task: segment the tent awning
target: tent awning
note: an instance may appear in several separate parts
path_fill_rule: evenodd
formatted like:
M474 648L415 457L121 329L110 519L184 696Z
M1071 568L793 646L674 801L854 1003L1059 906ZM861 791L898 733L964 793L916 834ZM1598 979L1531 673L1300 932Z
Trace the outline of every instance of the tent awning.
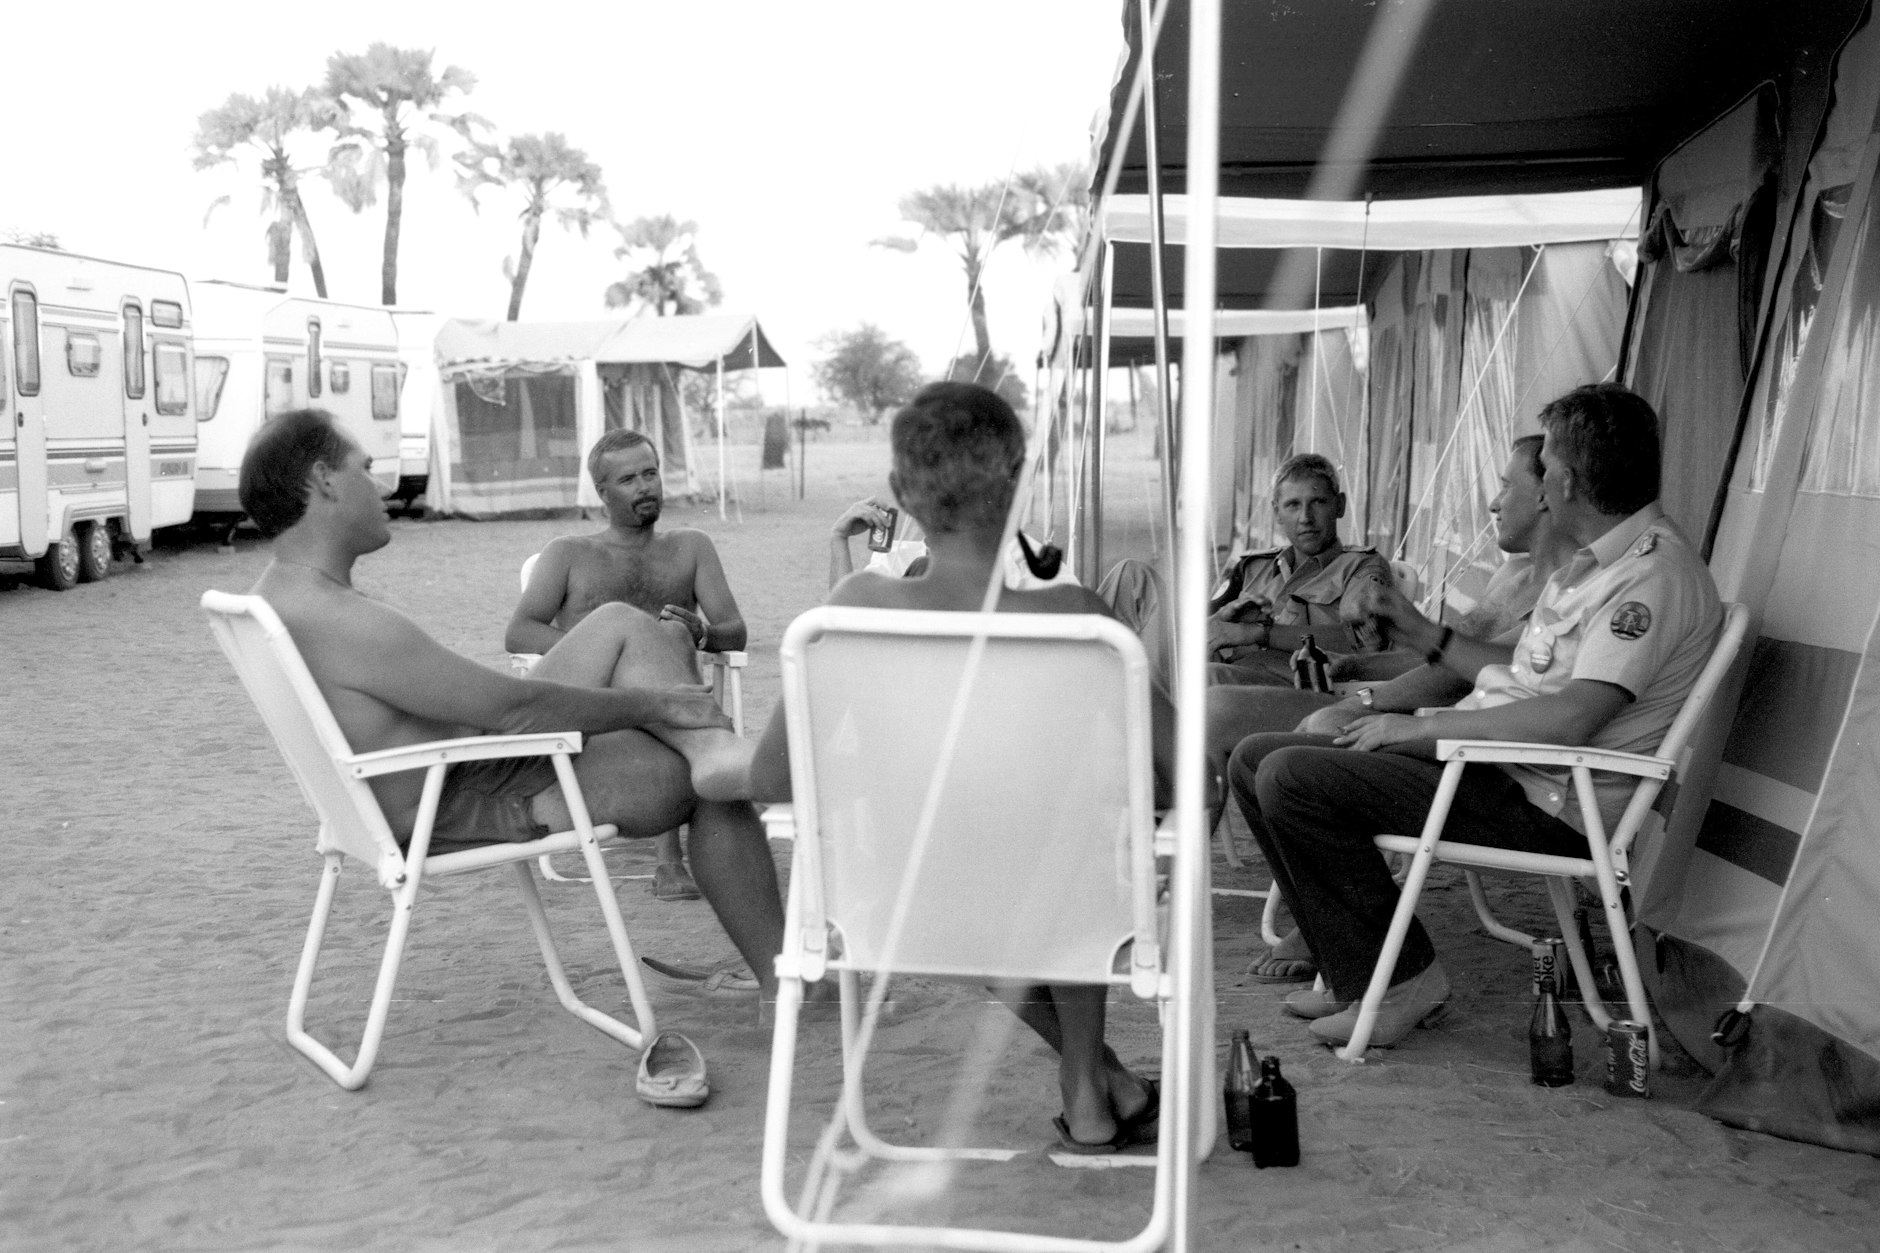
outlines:
M1382 52L1405 53L1404 70L1363 168L1334 171L1350 177L1341 195L1403 197L1558 191L1641 185L1660 156L1766 80L1784 81L1796 48L1837 40L1858 21L1865 0L1444 0L1428 6L1360 0L1244 0L1224 7L1222 61L1229 88L1221 93L1219 187L1222 196L1302 197L1329 148L1336 121L1376 26ZM1165 192L1185 191L1189 14L1186 0L1169 0L1155 63ZM1120 119L1140 61L1142 34L1139 0L1121 0L1128 51L1113 91L1093 186L1100 187L1116 152ZM1144 135L1138 124L1121 154L1120 193L1145 191ZM1408 27L1418 12L1428 12L1419 32Z
M439 367L447 371L512 367L540 371L591 360L599 364L665 364L701 369L714 366L722 359L726 369L784 366L753 315L708 314L662 318L654 317L576 322L520 322L450 319L440 325L434 347Z
M1556 194L1441 197L1427 199L1329 202L1236 197L1219 200L1217 220L1218 246L1225 249L1298 247L1390 251L1530 245L1607 240L1637 235L1640 195L1636 186ZM1100 219L1103 236L1111 241L1147 244L1151 239L1148 196L1141 194L1114 195L1104 204ZM1167 243L1182 244L1187 236L1187 197L1182 195L1164 196L1164 221Z

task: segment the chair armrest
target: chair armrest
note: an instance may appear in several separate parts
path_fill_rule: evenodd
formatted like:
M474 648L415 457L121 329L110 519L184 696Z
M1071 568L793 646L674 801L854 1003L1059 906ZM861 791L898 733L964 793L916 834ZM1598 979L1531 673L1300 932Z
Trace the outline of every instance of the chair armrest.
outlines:
M773 803L761 807L759 816L764 826L767 838L794 840L796 831L793 806L788 803Z
M583 750L582 733L563 732L469 737L423 743L338 758L339 763L353 778L366 778L464 761L551 755L559 753L577 754Z
M734 669L746 668L748 661L748 653L744 650L702 651L700 657L706 665L722 665Z
M1436 743L1437 760L1489 763L1515 763L1536 766L1574 767L1579 766L1649 778L1668 779L1675 770L1675 763L1668 759L1605 749L1503 741L1441 739Z

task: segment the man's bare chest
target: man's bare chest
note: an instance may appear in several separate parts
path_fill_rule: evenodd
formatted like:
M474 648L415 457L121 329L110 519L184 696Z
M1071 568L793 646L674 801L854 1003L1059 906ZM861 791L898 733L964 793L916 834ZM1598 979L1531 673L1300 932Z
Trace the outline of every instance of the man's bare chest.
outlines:
M580 554L570 568L567 597L563 610L578 618L607 602L622 601L655 615L668 603L692 609L695 602L695 569L688 553L656 549L640 553L626 553L609 549L596 549Z

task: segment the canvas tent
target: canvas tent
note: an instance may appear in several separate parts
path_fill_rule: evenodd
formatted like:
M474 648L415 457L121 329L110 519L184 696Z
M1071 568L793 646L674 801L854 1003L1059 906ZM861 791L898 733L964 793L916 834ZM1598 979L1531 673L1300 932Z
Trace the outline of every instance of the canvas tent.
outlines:
M1872 229L1880 154L1880 43L1859 0L1797 5L1770 0L1542 0L1521 6L1481 0L1426 5L1254 0L1228 8L1218 46L1206 21L1189 32L1186 3L1171 3L1154 66L1163 106L1156 173L1164 190L1267 195L1457 195L1647 185L1640 277L1631 301L1622 375L1662 409L1673 516L1706 543L1723 595L1751 607L1757 637L1709 805L1678 807L1698 819L1642 850L1634 886L1659 1006L1679 1039L1718 1070L1700 1106L1728 1123L1880 1154L1880 957L1871 920L1880 904L1880 760L1880 506L1880 412L1868 397L1880 383L1880 261ZM1191 34L1227 77L1217 126L1186 133ZM1352 146L1336 120L1398 51L1408 56L1379 108L1375 141ZM1111 128L1100 151L1131 192L1150 182L1140 136ZM1122 114L1142 50L1140 6L1122 8L1131 51L1113 98L1112 121ZM1720 1048L1707 1039L1718 1009L1736 1006Z
M754 317L713 314L687 317L544 323L449 320L438 328L435 349L444 396L434 437L427 506L442 512L482 518L528 511L597 507L600 503L584 470L585 451L608 429L625 428L646 432L659 448L667 495L689 497L700 495L700 468L689 417L682 403L674 371L782 366ZM722 397L716 423L720 441L718 486L724 486Z

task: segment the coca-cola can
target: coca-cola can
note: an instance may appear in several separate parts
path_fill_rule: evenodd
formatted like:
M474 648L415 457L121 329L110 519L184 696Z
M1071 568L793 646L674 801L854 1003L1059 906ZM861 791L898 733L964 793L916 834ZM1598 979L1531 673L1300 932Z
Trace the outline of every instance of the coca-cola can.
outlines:
M1613 1020L1607 1030L1607 1070L1606 1089L1612 1096L1649 1098L1649 1078L1650 1066L1648 1028L1646 1023L1629 1020Z
M1539 997L1542 977L1552 975L1557 995L1563 988L1561 973L1564 964L1562 959L1564 944L1559 937L1546 937L1533 941L1531 948L1533 962L1532 995Z

